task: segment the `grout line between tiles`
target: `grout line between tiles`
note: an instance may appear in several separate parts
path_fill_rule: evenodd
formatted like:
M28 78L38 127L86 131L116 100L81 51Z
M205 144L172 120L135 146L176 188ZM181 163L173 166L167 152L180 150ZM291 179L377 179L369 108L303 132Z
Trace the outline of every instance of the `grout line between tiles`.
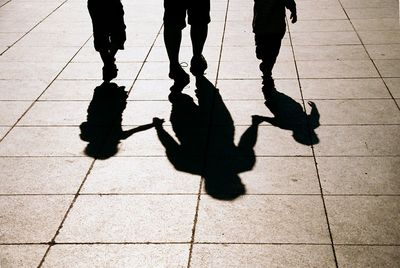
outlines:
M331 243L331 247L334 260L336 268L338 268L338 262L335 248L333 238L326 206L324 196L323 190L317 163L315 151L314 146L315 145L311 144L311 149L314 161L316 174L317 175L320 192L320 195L324 211L327 227ZM296 58L295 49L294 51L292 36L290 30L290 25L289 21L286 16L286 22L288 26L288 32L290 43L292 48L292 52L294 60L295 69L301 96L303 109L306 111L305 106L306 108L304 96L300 79L299 71ZM307 125L310 142L312 140L311 136L311 132L313 130L311 129L309 120L307 120Z

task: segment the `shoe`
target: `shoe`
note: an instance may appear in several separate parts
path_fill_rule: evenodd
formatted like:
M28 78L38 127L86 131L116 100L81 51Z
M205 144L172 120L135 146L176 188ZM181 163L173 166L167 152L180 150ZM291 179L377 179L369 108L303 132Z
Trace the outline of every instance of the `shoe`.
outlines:
M170 68L169 77L174 80L174 85L169 89L172 91L182 91L186 85L188 85L190 81L190 77L189 76L183 69L180 65L176 65L178 66L170 66Z
M105 82L109 82L113 79L117 77L118 71L118 70L115 64L114 63L109 65L104 65L104 67L102 69L103 75L103 79Z
M204 75L204 73L208 66L207 67L207 62L203 56L204 55L200 55L200 57L192 57L191 62L190 72L195 76L200 76Z

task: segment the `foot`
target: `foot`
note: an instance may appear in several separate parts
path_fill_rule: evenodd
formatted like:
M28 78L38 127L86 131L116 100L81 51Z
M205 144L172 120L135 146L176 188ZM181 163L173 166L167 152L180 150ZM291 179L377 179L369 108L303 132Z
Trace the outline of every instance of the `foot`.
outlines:
M102 69L103 76L103 80L106 82L110 82L113 79L117 77L118 71L118 70L115 64L113 63L114 64L104 65L104 67Z
M204 75L204 73L208 66L207 67L207 62L203 56L204 55L199 55L201 56L193 56L191 60L191 64L190 71L194 76L199 76Z
M180 65L175 65L177 66L170 66L170 68L169 77L174 80L174 84L171 88L171 91L182 91L185 86L189 84L190 80L190 78L189 76L183 69Z

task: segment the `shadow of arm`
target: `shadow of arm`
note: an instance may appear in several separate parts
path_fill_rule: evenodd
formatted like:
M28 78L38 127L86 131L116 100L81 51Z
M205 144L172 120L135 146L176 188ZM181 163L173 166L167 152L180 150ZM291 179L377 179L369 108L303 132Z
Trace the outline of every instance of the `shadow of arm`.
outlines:
M135 133L147 130L152 128L154 125L152 122L151 124L147 124L133 128L129 130L125 131L122 132L121 139L126 139L128 138Z

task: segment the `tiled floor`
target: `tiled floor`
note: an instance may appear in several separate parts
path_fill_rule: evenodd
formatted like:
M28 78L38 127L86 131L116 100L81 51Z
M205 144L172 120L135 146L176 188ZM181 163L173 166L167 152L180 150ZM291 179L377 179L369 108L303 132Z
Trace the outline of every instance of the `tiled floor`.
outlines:
M397 0L297 0L299 23L289 25L274 72L277 87L290 109L279 113L264 104L251 26L253 1L237 0L212 0L209 34L204 52L209 64L206 76L219 90L220 99L211 85L214 101L210 102L205 90L196 92L195 78L184 91L191 106L173 108L169 99L168 61L164 46L162 24L163 8L162 1L123 0L128 39L125 50L117 54L119 77L114 81L128 93L126 108L115 98L107 99L102 108L114 113L119 109L122 130L98 129L97 144L88 142L79 125L96 115L94 89L101 84L101 61L93 46L91 23L84 0L0 0L0 267L303 267L400 267L400 41L399 8ZM209 192L215 179L222 179L224 186L244 184L246 192L231 201ZM293 116L308 118L307 125L262 122L258 127L251 125L253 114L271 117L275 114L288 123ZM186 27L182 41L181 62L189 62L191 55L189 33ZM138 127L152 122L153 117L165 118L164 132ZM309 101L314 102L320 116L312 111ZM108 120L104 111L96 120ZM93 154L99 145L104 154ZM128 137L118 136L132 130Z

